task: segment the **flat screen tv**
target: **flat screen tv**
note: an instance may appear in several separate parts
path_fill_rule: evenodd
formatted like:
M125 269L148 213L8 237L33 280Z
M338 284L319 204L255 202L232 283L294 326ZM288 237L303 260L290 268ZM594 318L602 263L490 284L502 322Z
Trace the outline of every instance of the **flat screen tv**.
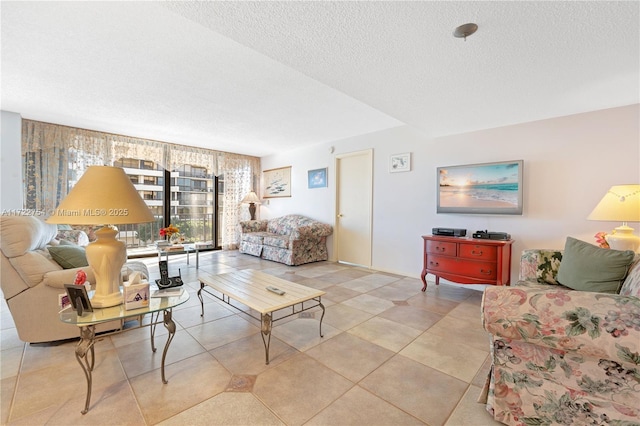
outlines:
M523 160L510 161L443 167L437 167L437 213L488 214L502 214L521 215L523 210Z

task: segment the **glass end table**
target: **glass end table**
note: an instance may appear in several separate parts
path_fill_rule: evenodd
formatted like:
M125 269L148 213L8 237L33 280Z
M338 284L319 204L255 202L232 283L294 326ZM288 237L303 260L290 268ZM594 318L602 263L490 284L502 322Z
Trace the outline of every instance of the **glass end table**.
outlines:
M59 313L60 320L65 323L79 327L80 331L80 339L75 350L76 359L82 368L87 382L87 392L85 406L81 413L86 414L89 409L92 386L92 373L95 363L94 345L96 340L95 325L114 321L120 321L120 329L111 332L101 333L100 337L121 333L127 331L144 327L150 327L152 352L156 352L154 339L155 329L158 324L163 323L169 334L163 351L161 365L161 375L163 383L168 383L165 377L165 362L167 352L176 330L176 326L172 318L172 309L188 301L190 297L186 287L180 296L162 297L150 297L149 306L137 309L126 310L124 304L105 308L94 308L92 312L86 312L80 317L73 308L68 307ZM138 326L124 328L124 322L137 319ZM147 324L143 324L143 319L146 314L151 314L151 321ZM159 317L162 311L163 317L161 321Z

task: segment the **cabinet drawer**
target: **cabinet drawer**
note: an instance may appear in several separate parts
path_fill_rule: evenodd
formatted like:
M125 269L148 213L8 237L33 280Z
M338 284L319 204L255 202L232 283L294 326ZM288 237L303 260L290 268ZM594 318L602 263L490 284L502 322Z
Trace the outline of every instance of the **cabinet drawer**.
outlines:
M426 267L430 272L438 272L454 274L474 278L488 280L488 281L497 279L497 270L496 263L490 262L465 261L460 259L443 256L429 256Z
M478 244L460 244L459 249L459 256L462 258L489 261L495 261L497 258L497 247L493 246L484 245Z
M456 273L457 267L459 261L455 258L443 256L429 256L426 267L430 270L434 271L445 272Z
M427 241L427 253L431 253L436 254L450 256L456 256L457 252L456 248L457 244L452 242L431 241Z
M458 261L457 269L454 273L475 278L490 280L495 280L497 277L497 264L492 262L484 262Z

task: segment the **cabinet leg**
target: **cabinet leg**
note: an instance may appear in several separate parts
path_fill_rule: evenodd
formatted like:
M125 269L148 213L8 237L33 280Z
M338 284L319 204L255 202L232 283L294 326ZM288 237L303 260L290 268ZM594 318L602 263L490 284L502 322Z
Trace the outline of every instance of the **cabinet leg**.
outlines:
M426 269L424 269L421 274L421 279L423 283L423 286L421 291L424 292L426 291L427 285L426 277L427 273Z

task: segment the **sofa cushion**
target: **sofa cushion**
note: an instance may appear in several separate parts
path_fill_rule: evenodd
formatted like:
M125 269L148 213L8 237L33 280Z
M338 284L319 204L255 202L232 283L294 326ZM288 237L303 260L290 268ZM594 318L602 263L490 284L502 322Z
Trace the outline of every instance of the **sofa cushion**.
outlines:
M241 241L244 241L255 244L263 244L263 241L264 237L273 235L267 232L251 232L253 233L248 233L242 234Z
M557 272L562 260L562 252L557 250L535 249L523 250L521 256L519 281L534 280L538 282L553 285L558 285L557 278Z
M55 238L57 231L56 225L48 224L37 218L32 216L1 216L2 239L0 241L0 247L5 256L9 258L20 256L30 251L37 249L43 249L49 242Z
M267 231L275 234L282 235L288 235L292 233L297 227L311 224L316 222L315 220L299 215L287 215L277 218L268 220Z
M558 283L575 290L608 293L617 293L623 281L634 258L633 250L622 251L600 248L594 245L569 237L566 241L563 256L558 272Z
M58 246L52 246L48 249L54 261L60 265L63 269L70 269L88 266L85 249L82 247L74 245L60 245Z
M62 269L57 263L48 258L41 251L30 251L21 256L10 258L9 261L13 267L18 273L24 282L30 287L34 287L41 283L45 274L52 271L56 271Z
M622 287L620 291L620 295L627 296L634 296L640 298L640 255L636 255L636 259L632 264L628 275L624 282Z
M56 237L57 240L70 242L80 246L85 246L89 244L89 239L87 235L84 231L80 230L76 230L70 229L72 230L58 230Z
M290 249L289 245L290 237L287 235L271 235L264 237L263 244L266 246L276 247L286 249Z

